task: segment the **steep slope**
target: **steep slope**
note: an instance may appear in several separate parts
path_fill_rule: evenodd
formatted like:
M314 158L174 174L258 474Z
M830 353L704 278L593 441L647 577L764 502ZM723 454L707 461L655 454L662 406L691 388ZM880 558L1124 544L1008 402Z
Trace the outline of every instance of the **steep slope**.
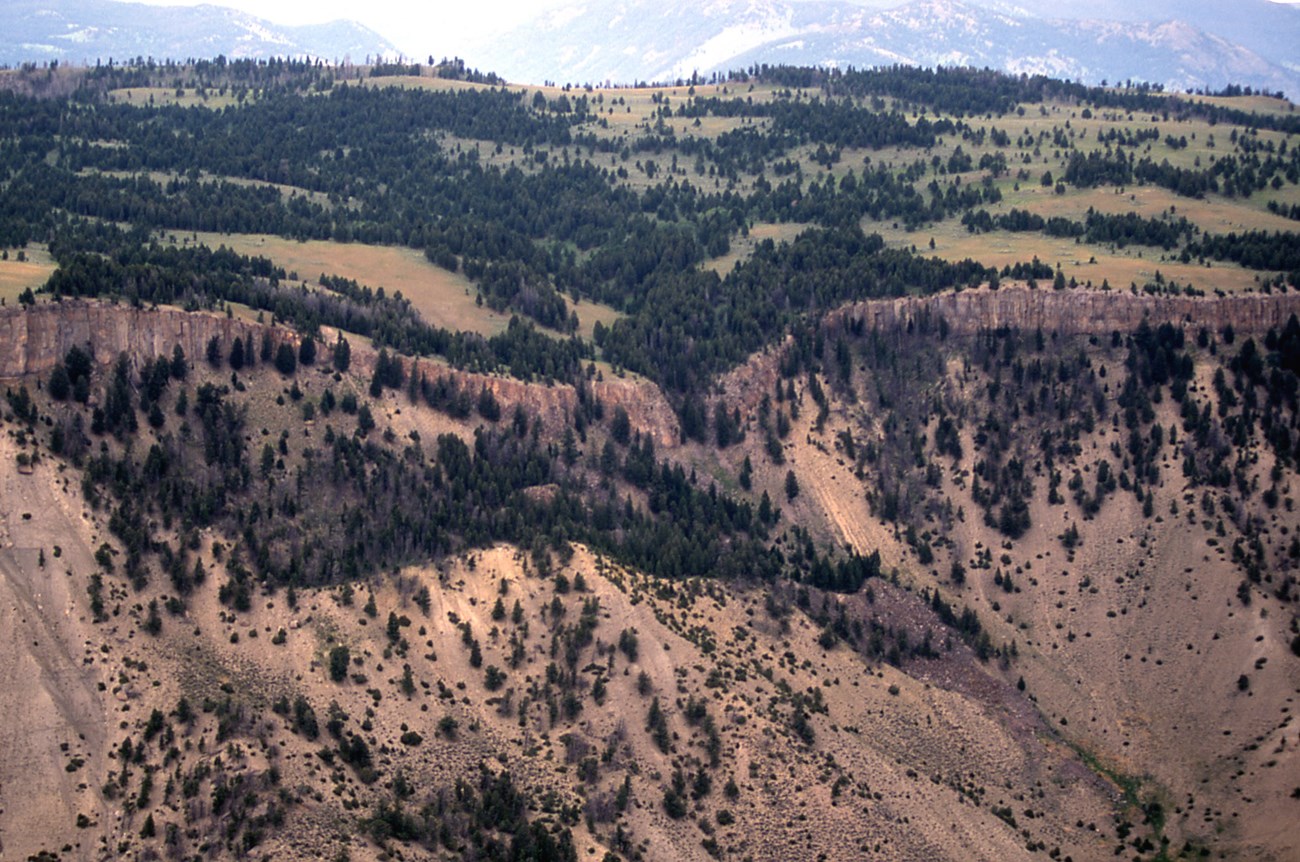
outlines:
M1001 673L980 663L924 598L881 580L868 595L846 598L788 586L650 579L578 546L542 553L492 545L330 586L290 586L261 579L246 593L242 562L257 533L192 528L159 511L153 541L185 556L180 571L121 539L133 500L112 501L95 492L98 456L83 471L49 452L46 418L59 427L86 408L43 398L29 374L10 380L0 473L5 499L0 575L13 634L6 672L24 697L6 701L7 751L0 835L9 853L148 858L159 850L235 855L254 850L285 859L347 854L364 860L399 842L458 859L473 851L490 858L512 843L532 841L539 859L612 850L628 859L705 859L718 853L764 859L870 852L883 858L1030 858L1029 844L1093 859L1104 849L1116 789L1084 767ZM321 433L292 403L275 404L285 378L265 367L243 371L229 401L269 438L293 432L289 468L299 462L296 439ZM862 632L882 625L945 646L934 660L900 671L824 634L819 618ZM370 404L383 430L477 438L476 428L390 393ZM92 348L126 330L147 356L177 338L164 313L103 308L121 324L88 333ZM198 362L159 399L171 416L182 394L232 379ZM309 401L325 386L361 382L312 370L293 379ZM93 375L96 404L111 404L118 371L96 366ZM1015 829L1007 811L1029 803L1044 816ZM224 319L197 314L192 329L222 336ZM133 458L112 433L100 437L105 452ZM275 466L252 504L278 494ZM69 314L74 341L84 308L35 311ZM167 441L172 419L137 441ZM275 517L310 522L315 503L304 497L305 514ZM5 342L22 352L57 340ZM1098 824L1098 832L1073 828L1073 816ZM358 369L374 367L357 344Z
M1278 332L1294 330L1295 301L1251 298L1277 312L1259 316L1240 305L1013 290L890 303L864 303L827 322L825 362L789 374L793 344L731 375L722 399L740 409L747 443L729 450L728 467L740 473L742 457L754 464L754 489L788 501L792 522L863 551L875 548L917 588L937 589L978 614L994 652L1013 648L1012 667L1043 716L1099 768L1116 778L1174 848L1215 847L1244 858L1290 858L1300 842L1294 823L1294 700L1298 684L1295 554L1291 445L1248 429L1290 424L1290 408L1252 389L1248 357L1269 344L1269 364L1278 362ZM1155 363L1178 362L1191 376L1166 392L1145 377L1151 338L1181 345ZM783 421L790 427L774 463L770 441Z
M971 292L848 307L824 327L824 366L791 363L797 341L755 358L721 385L726 405L741 411L746 439L716 454L690 444L672 450L679 463L720 471L724 485L753 462L752 493L783 501L775 548L802 557L817 538L880 556L866 582L828 593L819 562L800 583L650 578L584 546L482 542L403 565L322 580L281 561L283 540L299 534L304 545L334 546L348 505L387 481L383 453L400 446L409 469L455 472L451 438L491 452L491 423L416 403L383 387L364 404L371 434L350 413L321 413L327 389L360 395L380 368L377 355L357 340L348 370L303 366L288 377L271 366L195 362L156 397L136 432L117 413L124 391L146 398L157 380L150 358L282 331L207 315L77 303L6 312L7 408L0 438L0 585L12 660L0 829L6 851L87 857L257 850L280 858L348 854L353 859L414 846L459 859L470 851L491 858L523 842L541 858L1107 858L1127 846L1141 859L1167 845L1171 854L1287 859L1300 844L1292 817L1296 624L1290 493L1280 437L1245 436L1237 459L1211 457L1243 428L1235 420L1255 367L1241 357L1271 327L1278 351L1300 347L1300 331L1275 340L1294 297L1204 301L1025 290ZM202 527L149 497L119 497L135 470L166 471L166 459L197 457L189 471L199 480L233 455L264 443L262 465L224 492L240 502ZM568 421L561 388L523 385L495 390L507 415L517 405L549 440ZM56 399L59 354L89 342L89 406ZM599 498L609 420L590 426L574 467ZM358 481L331 485L339 501L293 487L313 487L312 462ZM1125 378L1173 369L1174 384L1153 384L1145 402ZM979 488L1025 497L1024 524ZM765 443L765 426L786 417L779 464ZM664 506L614 477L630 508ZM249 432L243 444L222 436L214 418ZM541 502L557 486L528 484L525 494ZM1219 369L1243 369L1238 384L1215 379ZM654 398L648 390L626 392L628 406Z

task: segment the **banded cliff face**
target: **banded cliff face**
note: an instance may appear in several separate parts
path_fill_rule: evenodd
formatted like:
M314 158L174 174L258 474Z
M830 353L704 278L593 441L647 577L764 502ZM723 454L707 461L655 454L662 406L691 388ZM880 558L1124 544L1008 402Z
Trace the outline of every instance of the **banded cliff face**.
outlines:
M864 332L887 332L912 326L936 331L945 326L949 337L971 337L983 331L1005 327L1031 332L1040 329L1047 335L1104 335L1133 332L1145 319L1152 327L1167 322L1195 331L1205 327L1216 332L1229 325L1243 334L1259 334L1284 325L1292 314L1300 316L1300 294L1256 294L1219 297L1159 297L1118 291L1030 289L1022 283L993 290L984 287L928 296L866 301L848 304L827 315L823 325L831 337L854 327ZM746 411L756 409L764 395L773 392L785 344L760 352L722 378L721 387L726 404Z
M1300 315L1300 294L1246 295L1213 298L1161 297L1078 289L1061 291L1034 289L1021 285L848 304L826 316L825 327L830 335L860 324L865 331L946 326L949 337L969 337L991 328L1006 327L1064 335L1109 335L1112 331L1131 332L1145 320L1152 325L1168 322L1190 328L1219 330L1228 325L1243 333L1260 333L1285 324L1292 314ZM178 343L191 360L201 360L211 339L217 337L225 354L236 337L260 346L266 334L276 346L284 341L296 347L300 337L288 328L175 309L140 309L98 302L68 301L23 308L0 309L0 380L46 374L72 346L90 347L99 363L108 364L124 351L133 361L169 355ZM572 384L546 384L454 369L433 359L404 359L407 372L417 368L430 377L449 376L472 394L486 387L508 410L519 404L555 432L571 422L580 399ZM651 436L661 450L676 447L681 437L676 415L658 387L645 379L590 379L590 394L601 401L607 414L620 406L628 413L632 426ZM784 344L765 349L721 378L721 397L729 406L751 411L774 388ZM376 353L366 340L352 336L355 373L367 376L373 371Z
M832 330L859 319L867 330L884 330L926 322L936 326L943 319L951 335L967 336L1002 327L1064 335L1107 335L1114 331L1131 332L1146 320L1153 326L1164 323L1217 330L1229 325L1242 332L1257 333L1285 324L1291 314L1300 314L1300 294L1255 294L1218 297L1160 297L1117 291L1032 289L1021 285L994 290L986 288L943 293L931 296L869 301L847 305L828 316L827 325Z
M476 373L453 368L436 359L399 357L406 378L422 374L430 380L449 377L462 389L476 397L483 388L489 390L507 412L520 404L529 415L540 419L549 431L558 432L573 424L580 400L578 391L572 384L532 382L501 375ZM658 387L651 381L632 377L609 379L602 377L587 381L590 395L602 404L607 419L618 406L628 413L631 427L651 436L657 449L672 449L680 444L680 432L676 414ZM352 368L367 380L373 375L377 352L368 345L358 346L359 339L352 336Z
M173 309L141 309L97 302L66 301L19 309L0 309L0 379L14 379L33 374L46 374L73 347L89 347L98 363L108 365L124 352L135 363L159 356L171 357L174 347L179 344L191 361L202 360L211 337L219 338L226 355L235 338L250 339L260 349L263 333L270 333L274 346L286 341L297 347L298 337L292 330L206 313L188 313Z
M172 309L141 309L99 302L66 301L30 307L0 309L0 380L15 380L30 375L46 375L73 346L89 347L98 363L108 365L124 352L136 364L158 356L170 357L177 344L191 361L202 361L211 338L217 337L225 357L236 337L259 348L268 334L274 347L287 342L296 349L301 338L291 329L210 314ZM532 383L506 377L460 371L432 359L402 359L406 372L421 370L431 378L450 376L462 388L476 395L485 387L508 409L521 404L530 415L540 417L547 429L556 431L571 423L580 398L573 385ZM607 415L619 406L627 411L633 427L651 435L659 448L671 448L679 443L679 431L674 411L653 382L628 378L590 380L591 394L603 404ZM377 354L367 339L351 336L353 371L368 380L374 369ZM327 345L336 335L332 332L326 334Z

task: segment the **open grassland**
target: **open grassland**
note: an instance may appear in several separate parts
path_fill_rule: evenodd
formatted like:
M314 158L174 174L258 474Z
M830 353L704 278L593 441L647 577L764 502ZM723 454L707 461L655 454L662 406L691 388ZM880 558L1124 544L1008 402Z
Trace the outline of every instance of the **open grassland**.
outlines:
M32 245L24 250L26 261L17 261L16 250L9 250L8 260L0 261L0 299L7 305L15 304L20 293L29 288L34 290L44 284L56 267L44 246Z
M1269 200L1289 206L1300 201L1300 189L1289 183L1259 191L1246 198L1211 195L1197 200L1153 186L1077 188L1065 184L1063 195L1055 192L1073 154L1106 150L1115 136L1122 140L1145 136L1139 147L1125 147L1138 157L1197 171L1224 157L1241 155L1236 138L1281 146L1287 137L1272 131L1252 132L1202 120L1179 121L1166 114L1089 108L1067 103L1027 104L1008 114L958 118L973 134L947 134L932 148L845 149L830 169L813 161L814 145L797 146L784 156L799 165L803 183L884 166L895 171L920 161L929 169L914 187L925 195L932 180L944 187L956 178L964 185L991 181L1003 195L1002 203L986 207L994 215L1017 207L1044 216L1083 220L1090 209L1109 214L1135 213L1143 217L1182 216L1207 233L1295 230L1296 222L1266 210ZM668 181L692 185L703 193L726 191L751 194L757 177L746 173L730 179L717 176L709 163L685 161L672 153L637 153L631 148L638 139L668 130L678 138L710 138L750 124L761 130L769 121L762 118L660 118L660 109L681 104L692 96L692 87L566 89L554 87L519 87L523 93L541 93L546 99L587 97L599 119L579 129L628 146L610 154L573 148L541 148L529 153L484 142L442 139L447 150L476 146L485 164L536 171L545 160L583 158L612 172L628 187L639 192ZM1040 235L978 239L966 235L960 225L938 225L933 231L941 257L971 257L999 265L1037 257L1062 264L1079 281L1125 286L1154 279L1155 272L1205 290L1242 290L1254 286L1254 274L1231 266L1204 267L1160 260L1160 250L1132 248L1121 250L1065 243ZM706 265L723 274L751 253L756 239L787 240L798 234L799 226L752 226L750 237L735 236L732 251ZM1196 100L1252 112L1287 113L1295 109L1290 103L1264 97L1200 97ZM693 96L742 96L758 102L777 98L778 87L735 84L694 87ZM949 173L948 161L959 149L977 165L983 155L1004 157L1008 171L994 178L985 169ZM878 230L896 245L911 245L917 238L887 222L863 224L866 231ZM905 111L914 123L924 115L910 106L889 100L888 107ZM421 78L418 85L436 87L472 85ZM995 130L1009 136L1009 145L997 146L992 139Z
M1106 281L1118 289L1135 283L1140 287L1154 280L1157 270L1165 279L1191 285L1208 293L1218 290L1230 293L1257 288L1256 273L1231 263L1215 262L1210 266L1178 262L1175 252L1135 244L1122 248L1053 237L1037 232L1014 233L1001 230L986 234L972 234L956 219L911 232L894 223L863 221L864 231L879 233L894 247L916 246L922 253L932 237L935 256L954 261L968 258L999 267L1037 258L1052 265L1060 265L1067 279L1099 285ZM1262 208L1215 195L1199 200L1179 196L1159 187L1068 189L1064 195L1035 183L1007 190L1003 202L986 207L994 215L1019 208L1049 218L1056 216L1082 221L1090 209L1109 214L1135 213L1143 217L1155 218L1171 212L1177 217L1184 217L1207 233L1224 233L1254 230L1294 231L1295 223Z
M253 98L252 90L248 91L242 99L237 97L234 92L228 91L224 94L209 90L202 92L195 88L136 87L112 90L108 94L108 101L143 106L157 106L204 107L214 109L236 106Z
M1080 284L1100 286L1107 281L1113 289L1127 288L1132 284L1142 287L1157 280L1157 276L1210 293L1218 290L1226 293L1243 292L1257 287L1255 272L1233 264L1215 262L1212 266L1181 263L1158 249L1132 245L1124 249L1108 249L1033 232L1015 233L1001 230L983 234L970 233L956 220L951 219L926 229L909 232L901 228L878 223L864 223L864 230L880 233L891 247L915 248L924 255L931 238L935 242L931 255L950 261L971 259L988 266L1004 267L1036 258L1061 270L1067 280L1073 278Z
M468 278L430 264L421 252L411 249L313 240L303 242L267 235L231 235L198 233L199 241L214 248L222 244L241 254L267 257L286 270L291 280L316 285L321 274L342 276L374 289L382 288L390 295L400 291L430 324L451 329L473 331L490 336L504 330L509 317L475 305L476 288Z
M1241 96L1207 96L1178 94L1179 98L1189 101L1251 112L1288 115L1296 112L1296 105L1286 100L1263 95Z
M1028 210L1047 218L1059 215L1081 221L1090 209L1103 213L1120 215L1131 212L1146 218L1159 218L1163 213L1184 217L1206 232L1219 233L1254 230L1287 231L1296 229L1296 222L1249 203L1212 194L1201 200L1179 196L1168 190L1154 186L1106 187L1087 189L1068 189L1065 195L1058 195L1040 185L1029 185L1005 193L1003 202L986 208L994 214L1017 208Z
M511 316L510 312L499 313L476 303L477 288L471 280L430 263L421 252L406 248L323 241L299 241L267 235L200 233L185 234L185 243L197 236L197 241L213 248L223 245L241 254L266 257L285 269L292 281L316 285L321 274L341 276L377 290L382 288L391 295L399 291L430 324L452 330L477 332L488 337L504 331ZM570 308L577 311L580 323L579 334L589 339L597 320L608 326L620 316L613 308L589 302L574 305L569 299Z
M971 131L945 135L931 148L845 149L829 168L814 161L815 143L797 146L775 159L794 161L803 184L884 166L896 171L920 161L927 168L914 187L928 198L930 185L993 183L1003 200L986 208L995 216L1015 208L1082 221L1090 212L1184 217L1207 233L1295 230L1296 222L1267 211L1267 202L1300 203L1300 188L1288 183L1243 197L1186 198L1153 186L1078 188L1060 185L1072 154L1108 149L1117 137L1134 156L1196 170L1243 152L1238 142L1282 146L1286 136L1268 131L1254 132L1201 120L1179 121L1164 112L1133 112L1054 102L1023 105L1007 114L955 118ZM525 148L441 135L435 141L447 153L476 150L482 165L531 171L573 159L588 160L637 193L668 182L691 185L703 193L753 193L759 174L720 177L712 163L688 158L671 148L659 153L635 151L637 140L670 132L676 139L709 138L750 126L762 132L770 121L763 118L676 118L670 112L693 98L744 98L759 103L786 96L782 87L732 82L718 85L590 88L496 85L521 94L521 102L585 99L595 119L573 130L616 144L611 153L574 146ZM1122 249L1063 240L1036 233L971 235L955 218L911 233L891 221L862 223L866 232L879 231L891 245L926 248L933 237L933 254L953 261L969 257L998 267L1036 258L1061 268L1068 279L1121 289L1162 278L1210 292L1252 290L1257 284L1256 273L1228 264L1178 263L1175 253L1137 245ZM502 331L510 317L478 305L475 285L463 276L431 266L417 251L319 242L302 243L270 237L218 237L202 240L269 257L310 284L323 272L351 278L371 287L401 292L434 325L490 335ZM806 225L763 223L733 237L730 252L704 265L724 276L765 238L785 243ZM155 88L116 92L136 103L215 104L236 94ZM364 85L459 91L491 86L429 76L359 78ZM1289 103L1263 97L1197 98L1203 102L1250 111L1285 113L1295 110ZM995 177L985 170L949 170L949 160L960 151L976 165L984 155L1005 159L1006 171ZM617 316L614 310L584 303L577 309L583 335L589 336L597 319L608 325ZM886 100L887 108L903 111L912 122L937 116L896 100ZM791 95L804 100L820 94L810 90ZM999 147L994 134L1005 134L1010 142ZM283 196L302 191L282 186ZM768 172L768 182L785 181Z

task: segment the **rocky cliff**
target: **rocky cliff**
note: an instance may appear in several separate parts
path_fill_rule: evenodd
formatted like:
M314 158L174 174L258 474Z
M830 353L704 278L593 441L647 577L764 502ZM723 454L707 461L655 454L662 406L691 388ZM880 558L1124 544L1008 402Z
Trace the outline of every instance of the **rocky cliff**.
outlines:
M1292 314L1300 315L1300 294L1246 295L1211 298L1157 297L1115 291L1030 289L1022 285L848 304L827 316L825 326L831 335L860 325L866 331L913 327L946 328L949 337L969 337L989 328L1006 327L1064 335L1108 335L1113 331L1130 332L1146 320L1152 325L1169 322L1191 328L1207 327L1217 331L1228 325L1243 333L1259 333L1284 324ZM205 313L189 313L174 309L141 309L98 302L67 301L20 309L0 309L0 380L47 373L72 346L90 346L98 362L108 364L123 352L135 361L166 355L178 344L192 360L203 358L209 341L216 336L226 353L237 336L260 346L267 333L275 346L284 341L297 346L300 337L290 329ZM474 395L486 386L508 410L518 403L555 432L571 421L579 401L578 389L568 384L547 384L457 370L430 359L406 359L407 371L417 366L429 376L449 376ZM591 379L589 388L608 413L619 407L626 409L633 427L651 435L659 449L676 447L681 436L676 415L658 387L645 379ZM782 345L760 352L721 379L721 396L728 405L747 411L756 408L763 394L773 392ZM368 379L377 355L367 341L352 336L355 373Z
M218 337L226 353L237 336L260 346L263 333L270 333L275 346L285 340L297 347L298 337L292 330L206 313L188 313L173 309L143 309L97 302L65 301L20 309L0 309L0 379L14 379L33 374L46 374L73 346L90 347L98 363L108 364L124 351L133 362L163 356L170 357L175 346L180 345L191 362L203 358L210 338Z
M30 375L45 375L73 346L89 347L99 363L107 365L123 353L137 363L159 356L170 357L177 344L192 361L202 361L211 338L217 337L226 356L235 337L259 346L268 333L274 346L287 341L296 348L300 337L291 329L205 313L192 313L174 309L142 309L100 302L66 301L30 307L0 309L0 380L14 380ZM433 359L404 359L406 372L417 366L430 377L451 376L459 386L475 395L486 386L508 410L519 404L554 432L571 422L580 396L573 385L532 383L497 375L478 374L454 369ZM658 388L648 381L628 378L590 380L591 394L603 404L607 415L619 406L627 411L633 427L651 435L659 448L669 448L678 444L679 434L675 413ZM367 381L373 372L377 354L367 340L351 335L353 371Z
M1255 294L1205 298L1138 295L1122 291L1033 289L1019 285L995 290L984 288L945 293L932 296L869 301L847 305L828 317L827 326L833 329L860 320L867 329L887 330L895 327L944 321L950 334L961 336L973 335L982 330L1007 327L1028 331L1040 329L1046 334L1083 335L1133 331L1145 319L1152 325L1168 322L1184 326L1217 330L1229 325L1240 331L1256 333L1284 324L1291 314L1300 314L1300 294Z
M826 316L824 324L829 336L850 330L885 332L913 327L946 332L949 338L971 337L982 331L1004 327L1031 332L1040 329L1047 335L1108 335L1115 331L1130 333L1145 320L1152 326L1167 322L1195 331L1204 326L1214 332L1231 325L1237 332L1258 334L1285 324L1292 314L1300 316L1300 294L1257 294L1216 297L1160 297L1117 291L1031 289L1022 283L993 290L983 287L928 296L864 301L843 306ZM730 405L749 412L757 407L763 395L773 392L784 345L758 353L721 379L722 398Z

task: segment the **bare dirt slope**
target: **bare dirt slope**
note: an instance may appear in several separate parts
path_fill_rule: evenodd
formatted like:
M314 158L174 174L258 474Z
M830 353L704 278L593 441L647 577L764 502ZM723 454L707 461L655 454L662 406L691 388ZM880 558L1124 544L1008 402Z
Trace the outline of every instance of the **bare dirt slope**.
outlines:
M1300 664L1293 653L1295 614L1289 598L1276 592L1295 564L1284 550L1300 525L1289 501L1269 509L1255 496L1243 505L1233 491L1190 482L1180 469L1185 450L1166 442L1149 514L1133 493L1118 493L1093 516L1068 494L1060 505L1048 505L1047 471L1031 461L1036 495L1030 509L1032 527L1013 543L986 522L971 492L971 478L982 455L972 438L989 408L981 403L990 379L960 362L969 340L940 347L965 416L962 458L926 456L942 465L932 508L919 508L913 520L886 521L872 505L883 464L854 464L842 441L851 432L858 444L912 432L902 426L882 431L870 396L848 402L835 398L820 431L805 380L798 388L803 405L784 446L785 464L756 466L756 480L774 499L783 498L781 477L788 468L796 477L800 495L785 505L795 522L867 553L875 549L915 589L934 589L975 611L997 648L1015 644L1016 656L1000 675L1007 681L1023 680L1034 712L1098 771L1116 780L1136 806L1124 817L1141 822L1157 804L1165 836L1179 847L1215 846L1233 858L1287 859L1298 851L1295 702L1300 692ZM1127 467L1128 431L1106 420L1081 439L1079 455L1060 468L1066 477L1077 466L1089 486L1102 459ZM1239 559L1251 523L1262 526L1262 543L1273 561L1263 573L1261 589L1248 584ZM1274 457L1263 447L1247 452L1256 489L1273 482ZM1211 396L1214 357L1202 352L1194 396ZM1155 422L1181 435L1178 404L1167 400L1156 409ZM934 560L922 562L918 548L898 539L909 522L915 524ZM754 430L744 449L756 464L767 461ZM878 384L861 370L853 389L871 394ZM1074 525L1082 539L1071 550L1061 537ZM949 574L953 563L964 568L961 584ZM932 441L936 424L920 429ZM1110 379L1124 370L1115 362Z
M89 570L94 563L89 549L90 531L80 516L78 501L64 490L64 479L57 462L41 462L30 475L15 470L16 449L12 437L0 437L0 497L5 503L0 509L0 634L6 659L0 666L0 745L5 765L0 794L0 836L5 852L18 859L50 846L50 836L64 835L78 858L89 858L96 848L72 828L80 813L93 821L108 821L112 810L96 793L109 733L107 697L101 686L104 676L91 645L111 633L93 631L87 626L83 580L70 572Z
M6 663L4 801L0 822L6 853L58 852L79 858L148 858L159 849L236 855L255 848L274 857L378 858L385 844L372 819L396 800L410 812L448 805L456 781L506 773L535 801L543 822L571 825L580 857L608 852L647 860L737 858L1029 859L1039 847L1076 859L1099 858L1113 835L1117 787L1083 767L1010 685L959 644L934 660L891 668L844 642L828 642L810 614L843 612L863 628L881 621L953 640L922 598L882 582L873 601L720 583L660 581L615 567L580 547L539 575L532 556L503 545L335 589L258 592L247 611L235 612L217 597L226 580L219 552L236 538L202 532L198 559L210 574L177 617L163 610L156 635L146 627L150 603L165 607L171 589L161 575L138 592L94 556L101 543L117 548L104 519L81 502L78 472L44 453L31 473L19 470L17 454L41 452L12 420L3 425L0 484L4 491L4 628L13 661ZM245 376L253 419L270 424L296 415L256 387L268 369ZM472 434L467 424L419 419L425 409L398 402L389 407L396 427ZM449 813L442 858L460 858L468 836ZM96 572L103 579L104 622L93 621L89 591ZM348 648L343 678L332 678L333 653ZM657 702L665 733L657 743L650 718ZM679 813L664 803L674 793L682 799ZM395 797L398 779L415 791Z

